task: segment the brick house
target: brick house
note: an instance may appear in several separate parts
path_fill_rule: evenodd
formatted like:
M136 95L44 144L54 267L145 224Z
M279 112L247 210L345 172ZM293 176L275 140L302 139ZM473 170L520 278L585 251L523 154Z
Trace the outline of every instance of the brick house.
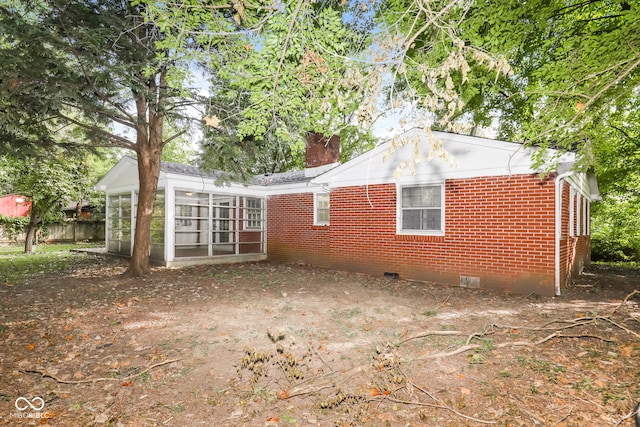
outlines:
M519 144L460 135L413 130L343 164L338 164L339 150L331 140L319 140L307 147L307 170L259 176L250 184L216 185L217 174L203 174L191 166L162 164L151 255L169 266L198 263L261 260L302 263L376 275L389 274L403 278L508 291L525 294L556 295L590 260L589 204L599 198L595 176L572 171L574 155L562 155L556 170L541 174L531 161L533 152ZM111 252L130 252L137 183L135 160L124 158L97 186L107 192L107 247Z

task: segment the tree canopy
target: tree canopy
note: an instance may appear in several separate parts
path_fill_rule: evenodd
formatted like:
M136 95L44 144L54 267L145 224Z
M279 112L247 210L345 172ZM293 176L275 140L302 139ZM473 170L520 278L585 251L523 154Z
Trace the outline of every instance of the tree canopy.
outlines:
M86 131L81 146L106 145L134 150L138 155L141 184L132 270L139 275L147 271L148 232L160 161L165 146L180 133L166 135L165 119L177 124L181 117L204 119L205 149L210 165L247 173L271 172L298 166L307 131L341 135L346 157L371 143L370 126L382 112L412 111L412 125L468 133L478 126L495 127L499 137L549 148L578 151L581 169L595 168L618 201L632 197L637 180L638 101L640 82L640 6L637 0L571 0L488 1L384 0L369 2L309 1L263 3L243 0L226 4L205 4L196 0L173 2L90 0L11 1L0 5L0 148L5 152L65 142L57 132L70 124ZM197 66L204 67L212 80L210 94L197 111L188 109L194 98L189 82ZM428 157L448 155L436 140L431 140Z
M59 149L54 151L48 150L47 156L22 156L18 158L6 155L1 157L3 169L6 173L3 184L16 193L26 197L31 204L29 216L29 222L26 228L25 253L31 253L36 231L43 221L54 221L60 219L62 204L66 202L70 202L82 197L83 192L87 190L85 175L80 159L71 159Z
M22 147L50 145L80 147L108 146L134 150L138 159L140 184L134 249L129 269L131 275L145 275L149 270L148 254L152 206L156 191L161 157L164 146L180 134L164 135L164 121L187 116L185 108L192 103L185 85L174 87L169 85L170 76L184 75L190 64L166 59L157 43L163 36L162 30L142 18L142 6L114 0L35 1L9 1L0 5L0 67L3 76L0 95L0 137L6 150L20 151ZM61 131L69 126L83 130L86 138L70 141L61 137Z

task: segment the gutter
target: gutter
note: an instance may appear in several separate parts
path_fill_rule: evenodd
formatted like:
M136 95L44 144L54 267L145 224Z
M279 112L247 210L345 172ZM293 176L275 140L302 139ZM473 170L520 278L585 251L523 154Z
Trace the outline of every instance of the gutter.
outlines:
M555 222L555 295L560 297L561 293L560 262L560 244L562 228L562 192L560 192L562 180L576 173L575 171L568 171L564 172L555 177L555 217L556 215Z

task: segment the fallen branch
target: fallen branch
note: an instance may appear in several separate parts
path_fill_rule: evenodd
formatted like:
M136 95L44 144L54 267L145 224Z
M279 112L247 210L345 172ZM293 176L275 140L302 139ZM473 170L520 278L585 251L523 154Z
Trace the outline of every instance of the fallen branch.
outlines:
M628 294L620 304L614 308L614 309L611 313L612 315L616 313L616 311L620 309L621 307L625 306L629 299L636 295L640 295L640 291L638 290L633 290L632 292Z
M153 369L157 367L165 365L176 362L182 360L180 357L176 359L167 360L155 364L150 366L144 370L133 375L128 376L123 378L111 378L113 377L105 378L107 377L89 379L81 380L65 380L57 377L44 371L35 369L22 370L19 372L28 373L34 373L39 374L43 377L52 379L59 383L66 384L75 384L92 383L106 381L125 381L130 380L143 375Z
M423 402L415 401L405 401L393 398L394 397L387 397L389 401L394 401L395 403L410 404L430 407L447 410L461 417L478 423L487 424L495 424L498 422L491 420L486 420L480 419L466 415L445 404L442 400L437 398L431 393L417 385L407 380L407 384L416 389L422 392L440 404L431 404Z
M464 335L458 331L436 331L430 330L419 334L405 339L396 343L396 345L400 345L407 342L415 339L424 338L430 336L451 336Z
M323 375L321 381L315 381L315 379L306 380L304 383L297 385L288 391L286 398L289 398L303 395L312 394L316 392L329 387L334 387L338 383L344 383L349 378L354 375L366 372L372 369L369 365L362 365L350 369L346 371L333 371L330 373ZM339 382L332 378L337 375L340 375Z
M532 342L528 341L518 341L501 343L493 345L492 349L498 349L512 347L533 347L544 343L554 338L595 338L607 342L614 342L616 341L595 335L586 334L570 335L566 335L558 333L553 333L537 341ZM468 344L448 352L442 352L423 356L414 360L428 360L453 356L473 350L483 348L484 346L480 344Z

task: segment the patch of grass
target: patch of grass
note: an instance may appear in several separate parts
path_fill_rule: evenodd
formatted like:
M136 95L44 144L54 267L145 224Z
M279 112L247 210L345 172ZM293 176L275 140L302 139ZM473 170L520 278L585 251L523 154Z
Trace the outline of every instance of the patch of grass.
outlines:
M437 315L437 311L433 310L426 310L421 313L421 314L426 317L432 317Z
M560 364L553 364L548 360L540 359L533 357L530 358L519 356L516 359L518 363L521 367L527 368L535 372L551 375L553 375L566 372L566 367Z
M288 415L282 415L280 418L283 422L291 424L295 424L297 422L296 418L293 417Z
M40 244L36 245L36 254L62 252L68 252L75 249L82 249L104 247L103 243L99 242L91 243L83 243L80 242L76 243L66 243ZM15 255L24 255L24 245L0 245L0 257Z
M489 339L482 339L481 348L477 349L475 353L488 353L494 350L495 350L495 344L493 340Z
M355 307L349 310L340 310L336 309L333 314L334 319L341 319L339 318L349 319L357 316L361 314L362 314L361 308Z
M172 414L179 414L185 412L186 409L182 403L178 403L178 404L172 407L170 407L170 410Z
M69 410L72 411L77 411L83 408L84 402L80 401L72 403L69 407Z
M475 365L484 364L484 358L482 354L476 353L477 354L468 355L468 363L471 365Z
M603 261L598 261L593 264L598 265L611 267L615 267L627 269L640 269L640 262L636 261L619 261L615 262L611 261L607 262Z
M49 245L38 245L35 254L23 254L23 248L16 246L0 246L0 283L4 283L7 286L11 286L16 282L40 275L65 272L76 266L82 261L89 261L94 259L85 254L80 254L69 252L73 249L92 247L96 247L96 245L90 246L86 244L53 244Z

